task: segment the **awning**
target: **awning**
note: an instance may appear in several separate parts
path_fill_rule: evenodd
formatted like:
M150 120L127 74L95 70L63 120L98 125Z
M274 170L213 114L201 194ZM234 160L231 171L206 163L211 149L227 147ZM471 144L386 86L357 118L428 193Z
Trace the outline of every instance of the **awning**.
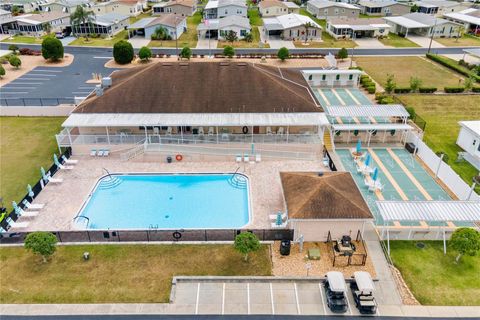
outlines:
M346 285L344 277L342 273L338 271L329 271L331 272L327 272L326 277L331 290L335 292L345 292L346 290Z
M120 113L116 114L112 113L101 114L75 113L71 114L62 125L64 127L103 127L107 126L112 127L137 126L325 126L329 124L328 120L324 113L318 112L305 113L165 113L161 114L157 113Z
M340 117L409 117L409 114L403 106L399 104L395 105L360 105L338 106L333 105L329 106L324 106L325 113L330 116L335 117L339 116Z
M480 201L376 201L377 206L384 221L434 221L441 222L452 221L473 222L480 221Z
M411 130L414 128L407 124L395 123L380 123L362 124L352 123L350 124L333 124L332 127L335 131L352 131L356 130L361 131L371 131L375 130L379 131L400 130Z
M415 21L405 17L399 16L395 16L397 17L385 17L384 19L406 28L425 28L429 27L428 25Z

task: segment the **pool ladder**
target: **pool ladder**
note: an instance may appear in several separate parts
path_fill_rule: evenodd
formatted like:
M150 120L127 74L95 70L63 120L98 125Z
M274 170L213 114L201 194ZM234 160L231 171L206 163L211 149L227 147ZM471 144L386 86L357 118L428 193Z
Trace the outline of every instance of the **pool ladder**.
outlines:
M238 170L241 168L239 166L228 181L230 185L236 188L241 189L246 189L247 187L247 181L246 177L240 174L238 174Z

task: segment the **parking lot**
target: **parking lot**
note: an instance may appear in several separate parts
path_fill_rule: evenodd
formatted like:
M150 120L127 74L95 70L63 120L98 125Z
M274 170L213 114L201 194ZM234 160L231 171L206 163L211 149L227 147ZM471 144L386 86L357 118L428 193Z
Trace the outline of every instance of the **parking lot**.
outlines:
M60 104L68 104L73 103L75 97L85 97L95 89L95 84L86 83L87 80L92 79L92 73L99 73L103 76L109 75L113 70L105 68L104 65L110 58L101 56L92 58L92 55L76 54L72 64L65 67L49 67L43 66L35 68L9 83L4 85L0 89L1 98L0 105L5 106L52 106Z
M174 302L177 313L210 314L267 314L272 315L279 314L302 315L337 315L328 308L323 283L319 281L292 281L267 281L256 280L252 281L178 281L175 290ZM350 288L348 288L347 296L348 300L348 309L344 316L361 315L355 305Z

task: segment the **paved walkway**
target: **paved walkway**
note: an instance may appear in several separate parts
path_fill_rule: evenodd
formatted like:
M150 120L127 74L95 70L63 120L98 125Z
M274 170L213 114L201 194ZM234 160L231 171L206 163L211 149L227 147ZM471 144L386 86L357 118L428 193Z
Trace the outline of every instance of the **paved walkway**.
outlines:
M358 47L356 48L386 48L386 46L377 39L375 38L358 38L354 40L357 43Z
M199 38L197 42L196 50L197 49L216 49L218 44L218 40L216 39L210 39L210 40L207 38ZM210 41L210 45L209 43Z
M133 37L128 40L132 45L135 48L140 48L144 46L147 46L150 41L150 39L144 37L136 36L134 37Z
M430 44L430 39L429 37L415 36L408 36L407 38L413 42L424 48L428 48ZM431 47L434 48L444 48L445 46L433 40L432 43Z

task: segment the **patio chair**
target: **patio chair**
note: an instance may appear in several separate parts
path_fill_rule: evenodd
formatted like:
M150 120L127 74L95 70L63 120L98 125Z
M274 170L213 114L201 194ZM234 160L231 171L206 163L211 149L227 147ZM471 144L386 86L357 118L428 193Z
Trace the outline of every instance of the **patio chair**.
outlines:
M236 161L237 163L241 163L242 161L242 155L236 155Z
M213 136L214 134L214 127L209 127L208 134L209 136Z
M66 155L64 155L63 154L61 158L64 163L67 164L73 165L78 163L78 160L68 159L64 156Z
M285 228L287 225L287 221L286 221L280 225L276 224L275 222L271 223L271 228Z
M273 221L277 221L277 218L278 214L272 214L274 215L269 215L269 220ZM284 221L288 218L287 217L286 212L282 212L284 213L281 213L281 220Z
M38 210L43 208L44 206L44 204L34 204L30 203L27 199L24 199L22 202L22 203L28 211L29 210Z
M6 220L7 223L9 224L10 228L21 229L28 227L29 223L30 222L14 222L12 218L8 217Z
M153 132L155 135L159 135L160 134L160 130L159 127L155 127L153 128Z
M247 163L250 161L249 156L250 155L246 154L244 156L244 162Z
M173 131L172 127L168 127L167 130L167 131L166 135L171 136L172 135L172 131Z
M285 127L279 127L277 131L278 136L279 135L283 135L285 131L284 128Z
M103 149L99 149L97 153L97 157L103 157L104 155L104 150Z
M255 157L255 161L257 162L261 162L261 154L256 154Z
M204 128L203 127L199 127L198 130L198 135L204 135Z
M104 149L103 151L103 155L104 157L108 157L109 155L109 151L110 153L109 149Z
M324 157L323 160L323 164L325 167L329 167L329 159L328 157Z
M58 183L62 183L63 181L63 179L55 178L51 177L51 175L49 171L47 174L43 176L43 178L45 182Z
M268 135L272 135L272 131L271 127L268 126L266 129L266 134Z
M91 149L90 154L90 156L95 157L97 154L97 150L95 149Z

